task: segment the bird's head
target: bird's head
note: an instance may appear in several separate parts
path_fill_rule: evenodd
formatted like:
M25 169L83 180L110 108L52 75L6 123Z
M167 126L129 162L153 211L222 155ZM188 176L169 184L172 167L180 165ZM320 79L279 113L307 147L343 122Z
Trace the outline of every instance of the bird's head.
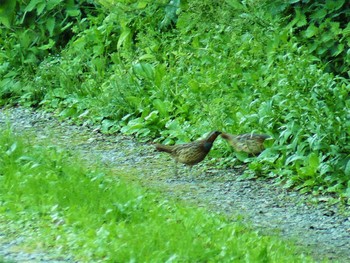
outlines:
M211 142L212 144L215 140L221 133L220 131L215 131L211 132L208 136L206 140L206 142Z
M231 136L229 134L225 133L221 133L221 137L226 140L229 140Z

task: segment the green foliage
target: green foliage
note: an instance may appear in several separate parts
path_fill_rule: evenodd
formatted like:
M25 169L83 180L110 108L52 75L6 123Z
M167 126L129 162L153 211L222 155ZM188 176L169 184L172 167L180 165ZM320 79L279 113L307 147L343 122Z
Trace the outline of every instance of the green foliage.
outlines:
M7 230L20 232L28 238L26 246L34 247L39 243L41 248L57 248L62 253L71 252L78 261L91 262L101 261L106 262L128 262L132 260L137 262L194 261L239 262L243 261L256 262L312 262L306 256L297 254L297 250L288 242L272 237L264 236L239 222L234 222L217 214L210 213L202 209L185 206L165 199L159 195L142 188L131 181L123 179L124 173L130 173L134 171L119 171L115 174L98 166L83 163L77 156L51 145L32 145L7 130L0 130L0 203L0 221L3 226L6 222Z
M310 50L298 42L296 27L302 33L306 25L303 3L315 9L317 4L307 1L290 1L276 2L271 6L271 1L169 1L105 1L100 1L101 8L90 10L90 17L75 17L70 27L74 33L59 53L47 55L39 64L29 60L30 67L14 70L18 62L6 58L0 68L1 79L0 86L2 99L0 104L19 103L31 106L40 106L50 111L55 111L63 118L71 118L78 122L94 126L106 133L122 132L146 140L162 141L167 144L186 142L195 139L212 130L221 130L232 133L263 132L274 136L274 142L259 158L247 158L239 153L235 156L226 144L218 142L223 150L213 155L225 157L222 163L234 162L238 159L249 163L249 168L255 175L274 177L279 181L315 194L335 193L338 197L348 199L350 190L349 129L349 99L350 85L347 79L323 71L326 65L310 54ZM287 27L274 17L274 12L288 12L295 7L299 15ZM326 2L326 8L340 13L342 1ZM5 41L9 48L3 49L2 56L15 45L14 39L10 38ZM49 18L50 12L41 11L44 20ZM313 35L311 27L306 33L312 39ZM11 34L8 30L2 30L3 35ZM311 19L322 19L320 14ZM66 5L58 5L65 10ZM20 23L18 18L12 23Z
M6 0L4 2L3 0L0 9L0 23L6 26L6 27L10 27L12 23L15 13L16 1Z
M286 26L287 30L292 30L294 35L298 37L298 41L308 47L308 51L323 60L326 65L327 70L343 76L349 78L349 68L350 56L349 52L350 26L350 2L343 0L301 1L273 1L272 6L272 12L277 14L282 12L285 17L289 17L286 21Z
M304 191L311 191L316 194L324 192L345 192L348 187L349 175L345 168L349 162L349 131L350 124L348 111L350 104L348 97L350 86L347 80L338 77L334 78L309 64L297 47L290 46L287 53L277 52L275 56L271 54L269 67L274 68L274 75L262 76L260 87L267 86L268 90L262 91L258 100L264 102L256 106L257 113L253 115L249 121L276 131L275 136L279 138L274 145L261 155L259 159L271 164L264 167L265 172L273 176L278 176L287 181L296 185ZM300 60L298 70L286 61Z
M27 89L26 78L31 79L33 74L35 74L38 64L47 56L58 53L69 41L75 33L81 31L85 26L85 18L95 10L93 1L84 1L40 0L21 1L3 1L0 7L0 51L1 49L0 62L1 66L0 73L2 81L0 85L0 98L6 98L11 97L12 99L20 97L24 92L27 97ZM7 87L19 83L23 86L19 89L11 89ZM37 96L40 92L35 91L31 98L38 100Z

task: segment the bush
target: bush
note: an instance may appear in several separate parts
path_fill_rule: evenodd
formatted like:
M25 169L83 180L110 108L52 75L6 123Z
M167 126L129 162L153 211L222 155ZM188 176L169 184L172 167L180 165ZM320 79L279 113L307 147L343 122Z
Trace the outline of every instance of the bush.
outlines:
M0 63L2 66L0 70L0 74L2 78L0 89L0 96L5 99L11 97L12 100L19 97L24 93L28 96L26 85L27 79L31 79L36 74L37 66L47 57L59 53L66 45L75 34L86 27L86 18L90 15L96 12L94 1L75 1L71 0L65 1L49 0L51 1L42 0L20 1L6 0L2 5L0 11L0 33L1 37L0 42L1 49ZM12 85L20 85L21 87L12 89ZM37 100L36 95L32 99ZM41 92L34 92L37 95Z
M300 43L308 47L308 51L321 59L325 65L325 69L330 72L349 78L349 70L350 56L349 51L350 23L350 3L344 0L302 1L291 0L289 1L273 1L271 11L275 14L282 13L285 20L284 24L288 30L292 31L291 35L297 36Z

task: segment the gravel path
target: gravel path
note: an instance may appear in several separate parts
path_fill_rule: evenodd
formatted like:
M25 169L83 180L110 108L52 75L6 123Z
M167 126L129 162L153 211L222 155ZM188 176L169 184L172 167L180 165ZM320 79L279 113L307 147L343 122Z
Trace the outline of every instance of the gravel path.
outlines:
M326 203L319 202L316 207L311 201L312 197L292 191L288 191L268 180L239 180L240 169L229 170L208 168L204 169L200 165L193 169L195 174L194 182L190 177L182 175L187 172L183 168L179 173L183 177L173 177L172 161L166 155L155 152L152 145L138 143L131 138L120 135L106 136L85 127L73 125L66 122L58 122L52 115L40 112L34 112L21 108L0 109L0 126L10 124L15 132L34 134L38 141L50 139L52 144L76 150L83 154L88 160L102 160L106 165L120 169L138 169L138 178L134 178L148 186L157 188L178 199L185 200L218 212L223 212L229 215L242 215L244 219L262 232L279 235L284 238L294 240L303 247L311 247L316 260L329 259L330 262L350 262L350 216L339 213L336 206L329 207ZM18 250L23 238L19 232L17 239L9 241L0 229L0 258L14 262L45 262L49 263L60 262L74 262L72 257L52 254L48 251L38 251L30 253L25 253Z

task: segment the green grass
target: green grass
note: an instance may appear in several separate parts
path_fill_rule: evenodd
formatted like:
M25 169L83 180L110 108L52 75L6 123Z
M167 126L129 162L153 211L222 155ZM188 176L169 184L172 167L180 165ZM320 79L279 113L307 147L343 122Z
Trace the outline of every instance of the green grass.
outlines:
M1 255L0 257L0 263L15 263L13 261L5 260Z
M123 178L123 172L112 172L100 166L90 165L83 162L76 155L48 144L35 145L7 130L0 130L0 220L2 225L6 225L7 232L25 235L28 241L23 249L30 250L38 247L42 249L49 248L64 253L71 253L79 260L86 262L130 262L246 262L313 262L288 242L264 235L243 224L237 219L229 219L217 214L170 200L161 195Z

